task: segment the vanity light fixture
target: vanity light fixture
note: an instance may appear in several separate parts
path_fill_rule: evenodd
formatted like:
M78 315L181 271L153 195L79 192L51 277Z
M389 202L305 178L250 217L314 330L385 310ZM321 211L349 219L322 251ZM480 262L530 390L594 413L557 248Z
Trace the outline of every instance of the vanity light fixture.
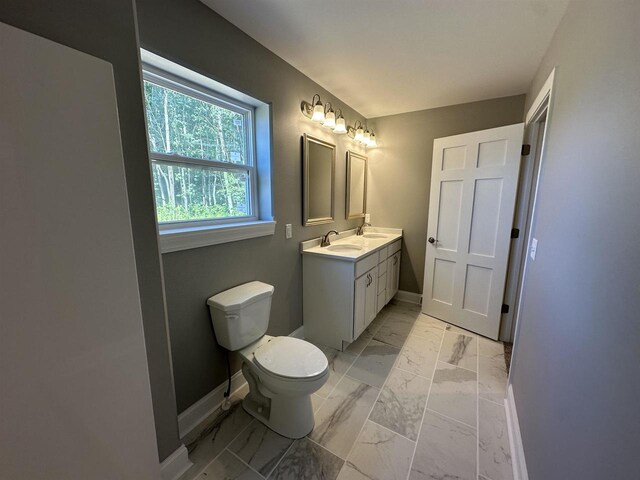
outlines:
M315 122L321 123L325 120L324 113L324 108L319 95L315 94L313 98L311 103L302 100L301 106L301 110L304 115L309 118Z
M362 145L366 147L372 148L377 147L377 142L376 137L373 131L362 125L362 122L356 120L356 124L352 127L347 127L348 136Z
M311 120L315 122L321 123L323 122L325 118L323 105L320 100L320 96L315 94L314 98L315 100L315 96L319 97L317 102L313 104L313 113L311 119Z
M371 134L369 130L365 130L363 134L363 138L362 143L366 146L370 146L370 138Z
M324 121L323 126L329 128L333 129L336 125L336 115L332 107L330 102L326 102L324 112Z
M338 113L335 123L335 127L333 131L334 133L339 134L343 134L347 133L346 123L344 118L340 109L337 109Z
M312 99L311 103L304 101L301 102L301 112L308 118L317 123L323 124L322 126L332 130L334 134L346 134L351 138L366 147L376 147L377 145L375 134L370 130L358 119L353 127L347 125L341 109L334 110L330 102L322 103L319 94L315 94Z
M354 127L355 131L355 135L354 139L357 141L362 143L364 138L364 129L361 122L358 120L355 125Z

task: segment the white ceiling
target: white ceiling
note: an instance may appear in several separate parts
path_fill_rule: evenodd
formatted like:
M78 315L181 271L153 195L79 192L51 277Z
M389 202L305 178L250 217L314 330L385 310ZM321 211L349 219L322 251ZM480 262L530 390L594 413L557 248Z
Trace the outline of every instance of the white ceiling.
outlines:
M234 0L200 0L225 18L368 118L524 93L527 89L567 6L568 0Z

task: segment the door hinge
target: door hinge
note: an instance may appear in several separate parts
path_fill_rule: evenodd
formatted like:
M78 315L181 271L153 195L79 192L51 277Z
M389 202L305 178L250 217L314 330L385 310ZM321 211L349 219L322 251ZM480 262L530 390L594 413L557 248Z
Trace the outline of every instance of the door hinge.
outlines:
M511 239L515 239L519 238L519 236L520 230L517 228L512 228L511 231L510 237Z
M523 144L521 150L521 156L527 156L530 154L531 146L530 144Z
M509 305L505 304L503 304L501 309L501 313L504 314L509 313Z

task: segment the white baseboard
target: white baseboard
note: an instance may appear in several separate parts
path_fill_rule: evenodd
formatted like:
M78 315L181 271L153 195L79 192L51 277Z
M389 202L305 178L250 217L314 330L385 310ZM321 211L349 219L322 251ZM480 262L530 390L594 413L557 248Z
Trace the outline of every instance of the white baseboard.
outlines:
M422 295L418 293L411 292L399 290L393 298L399 301L403 301L409 303L421 305L422 299Z
M178 415L179 436L182 439L210 415L221 406L224 399L224 393L227 387L226 381L220 385L199 400L184 411ZM231 393L232 395L245 385L246 381L240 370L233 375L231 381ZM304 339L304 327L302 326L288 335L297 338Z
M509 437L512 461L514 480L529 480L522 441L513 392L512 385L509 383L507 395L505 399L505 405L507 421L507 426Z
M227 381L217 387L188 408L183 412L178 415L178 422L180 438L183 438L203 421L212 413L221 406L227 386ZM241 369L232 376L231 383L231 395L243 387L246 383Z
M180 445L180 447L165 459L160 465L161 480L176 480L183 474L193 465L188 456L188 450L184 445Z

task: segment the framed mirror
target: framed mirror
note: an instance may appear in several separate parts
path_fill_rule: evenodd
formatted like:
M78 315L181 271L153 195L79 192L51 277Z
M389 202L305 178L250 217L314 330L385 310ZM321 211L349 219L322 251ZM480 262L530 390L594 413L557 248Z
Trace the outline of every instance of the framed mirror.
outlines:
M366 210L367 186L367 157L351 151L347 151L347 177L346 200L346 219L361 218L365 216Z
M334 222L335 165L335 145L329 143L304 133L303 143L303 225L307 226Z

